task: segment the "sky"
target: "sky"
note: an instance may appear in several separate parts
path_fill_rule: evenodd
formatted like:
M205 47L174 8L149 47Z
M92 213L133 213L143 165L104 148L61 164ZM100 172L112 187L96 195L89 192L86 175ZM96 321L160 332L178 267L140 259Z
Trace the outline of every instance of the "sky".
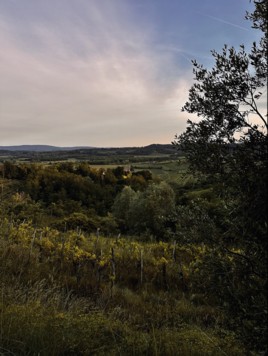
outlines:
M43 144L59 146L84 146L107 147L143 146L155 143L171 143L176 135L184 132L189 114L180 111L188 97L188 92L193 82L193 77L191 60L195 59L209 69L214 65L210 50L220 51L225 43L238 48L241 43L249 50L252 42L257 39L258 33L251 29L251 23L244 18L246 10L253 11L252 2L247 0L0 0L0 145Z

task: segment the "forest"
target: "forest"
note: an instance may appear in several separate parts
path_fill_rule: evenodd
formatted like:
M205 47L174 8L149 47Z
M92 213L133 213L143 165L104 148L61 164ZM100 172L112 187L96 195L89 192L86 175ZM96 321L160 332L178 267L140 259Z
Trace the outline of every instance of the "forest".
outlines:
M193 60L194 83L189 92L189 98L182 110L199 116L199 121L188 120L186 131L175 137L172 150L179 152L173 154L169 144L161 154L156 146L151 146L150 151L133 149L122 155L118 150L96 153L94 163L87 152L80 152L82 157L66 153L46 152L35 160L33 155L3 152L0 165L0 354L5 355L206 355L267 355L267 122L261 108L267 82L267 0L254 0L255 10L245 16L262 35L259 43L254 43L249 54L241 44L239 51L225 45L220 53L212 51L215 66L208 70Z

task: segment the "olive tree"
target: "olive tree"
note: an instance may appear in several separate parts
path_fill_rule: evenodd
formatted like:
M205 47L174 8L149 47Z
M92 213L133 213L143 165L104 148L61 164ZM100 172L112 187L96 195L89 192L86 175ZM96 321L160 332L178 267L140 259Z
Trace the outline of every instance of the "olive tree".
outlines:
M225 291L226 300L231 300L230 309L235 306L232 311L239 323L244 320L239 330L253 347L263 349L266 329L265 323L267 306L265 297L267 282L267 126L267 117L263 111L267 81L267 0L254 0L255 9L253 13L247 13L246 18L252 22L252 27L260 32L261 36L259 43L253 43L249 53L242 44L238 49L225 45L220 53L212 51L214 65L210 70L193 60L194 83L189 91L189 97L182 110L197 116L196 121L188 120L188 125L185 132L175 138L175 144L184 151L189 163L191 171L210 179L224 203L225 209L224 217L225 221L224 228L216 235L208 236L219 256L228 255L237 262L234 270L228 269L224 260L212 260L211 265L203 266L207 275L212 274L218 263L222 263L225 271L221 277L217 288ZM221 282L224 278L228 287L224 288ZM236 279L237 283L232 282Z
M211 51L215 62L213 69L207 69L193 60L194 83L189 92L189 98L181 110L196 114L199 119L195 121L188 120L187 130L176 138L174 143L183 149L193 172L212 177L213 181L221 184L221 194L226 198L226 204L230 204L230 222L233 228L233 234L242 235L244 242L248 241L249 251L252 247L251 240L255 240L262 245L267 245L266 232L265 226L267 213L266 199L267 195L267 118L261 109L265 100L267 77L267 0L254 0L255 11L245 16L253 22L253 28L261 31L262 35L260 42L252 44L251 52L247 53L243 45L237 50L233 47L224 46L221 53Z

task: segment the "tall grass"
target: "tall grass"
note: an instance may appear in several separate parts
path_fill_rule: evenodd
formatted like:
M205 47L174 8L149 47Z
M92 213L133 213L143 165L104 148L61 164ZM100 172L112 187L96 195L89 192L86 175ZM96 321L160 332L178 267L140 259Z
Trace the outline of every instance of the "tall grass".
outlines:
M76 231L60 233L56 230L46 228L37 230L30 222L17 223L2 220L0 244L0 275L1 279L0 292L0 352L4 355L176 355L242 355L246 352L234 333L225 328L226 316L217 305L206 305L201 299L193 298L190 289L191 265L196 258L201 258L206 252L205 247L193 246L180 246L173 243L148 243L131 241L124 239L86 236ZM176 262L174 258L174 245L176 249Z

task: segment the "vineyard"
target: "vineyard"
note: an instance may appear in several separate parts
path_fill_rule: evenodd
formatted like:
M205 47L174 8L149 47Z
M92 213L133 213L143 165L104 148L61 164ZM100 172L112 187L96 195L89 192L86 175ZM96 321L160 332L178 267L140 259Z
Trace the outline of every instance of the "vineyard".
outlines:
M228 321L222 310L216 303L213 293L208 289L212 283L200 268L205 258L209 258L212 251L205 246L180 246L175 243L142 243L121 238L109 238L94 236L86 236L79 231L71 231L64 234L48 228L36 229L30 222L17 224L4 219L1 224L1 353L54 355L59 354L143 354L161 354L172 355L181 353L186 355L219 354L244 355L244 349L237 339L235 333L227 330ZM233 266L234 261L230 260L228 265Z

